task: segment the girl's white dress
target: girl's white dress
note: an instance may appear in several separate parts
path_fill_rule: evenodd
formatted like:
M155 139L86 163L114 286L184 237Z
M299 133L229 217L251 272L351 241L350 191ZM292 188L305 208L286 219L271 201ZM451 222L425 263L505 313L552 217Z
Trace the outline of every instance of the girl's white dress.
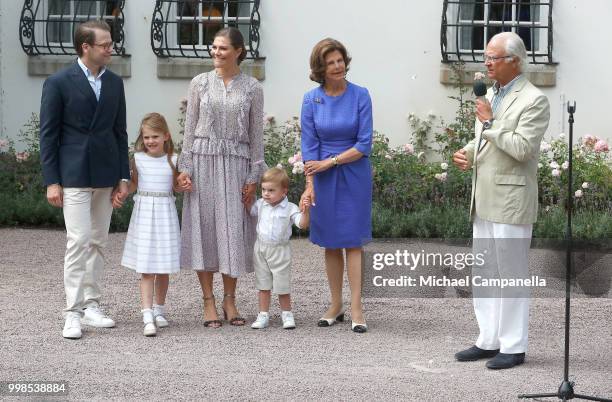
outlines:
M121 265L140 273L153 274L164 274L175 273L180 270L180 229L173 191L173 173L168 161L167 154L160 157L152 157L143 152L137 152L134 156L138 177L138 185L137 192L134 196L134 204L127 235ZM176 167L177 158L174 154L172 160Z

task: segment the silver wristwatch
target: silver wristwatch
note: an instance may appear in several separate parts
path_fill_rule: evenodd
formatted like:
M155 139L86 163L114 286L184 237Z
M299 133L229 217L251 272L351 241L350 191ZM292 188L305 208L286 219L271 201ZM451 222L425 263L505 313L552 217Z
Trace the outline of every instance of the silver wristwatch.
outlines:
M491 118L491 120L487 120L483 122L483 130L491 129L493 121Z

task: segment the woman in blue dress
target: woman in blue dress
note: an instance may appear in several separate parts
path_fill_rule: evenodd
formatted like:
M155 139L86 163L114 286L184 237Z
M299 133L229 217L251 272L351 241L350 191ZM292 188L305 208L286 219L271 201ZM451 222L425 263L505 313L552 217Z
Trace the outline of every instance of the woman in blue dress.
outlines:
M321 85L305 94L301 114L302 136L302 155L305 163L306 187L301 200L302 207L305 203L311 205L310 240L325 249L325 262L331 297L331 305L317 324L323 328L344 320L342 289L345 257L351 293L351 307L352 331L360 333L367 331L361 300L362 272L361 268L362 246L371 239L372 172L368 156L371 150L373 130L371 100L367 89L348 82L345 78L351 60L345 47L337 40L327 38L315 45L310 58L311 79Z

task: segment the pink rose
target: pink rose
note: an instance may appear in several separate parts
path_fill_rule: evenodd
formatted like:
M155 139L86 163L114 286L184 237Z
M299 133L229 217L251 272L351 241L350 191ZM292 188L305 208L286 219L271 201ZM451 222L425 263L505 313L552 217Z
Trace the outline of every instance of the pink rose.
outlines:
M414 153L414 146L411 144L405 144L404 143L403 148L404 153L410 155Z
M438 180L442 182L446 182L447 178L447 172L442 172L444 173L435 174L434 177Z
M594 151L597 152L608 152L609 150L608 145L606 141L602 139L601 139L597 141L594 146Z
M19 152L15 154L16 156L17 161L21 162L26 161L29 157L30 156L28 152Z

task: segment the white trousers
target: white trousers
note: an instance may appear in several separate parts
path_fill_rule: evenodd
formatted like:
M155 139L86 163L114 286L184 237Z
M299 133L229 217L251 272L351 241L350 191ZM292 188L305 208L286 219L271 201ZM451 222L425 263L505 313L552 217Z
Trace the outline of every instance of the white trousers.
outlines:
M107 242L110 223L113 210L111 200L112 188L63 188L63 211L67 235L67 245L64 264L64 281L66 297L66 308L64 312L76 312L81 313L84 308L98 305L101 296L100 283L103 270L104 256L102 252Z
M480 331L476 344L479 348L489 350L500 349L500 353L523 353L527 351L528 341L529 306L530 300L528 290L495 287L480 291L477 287L473 287L474 291L474 308ZM485 264L481 267L473 267L471 276L480 275L487 278L527 278L529 274L528 257L533 224L504 224L487 221L476 216L473 225L474 249L475 253L486 250Z

